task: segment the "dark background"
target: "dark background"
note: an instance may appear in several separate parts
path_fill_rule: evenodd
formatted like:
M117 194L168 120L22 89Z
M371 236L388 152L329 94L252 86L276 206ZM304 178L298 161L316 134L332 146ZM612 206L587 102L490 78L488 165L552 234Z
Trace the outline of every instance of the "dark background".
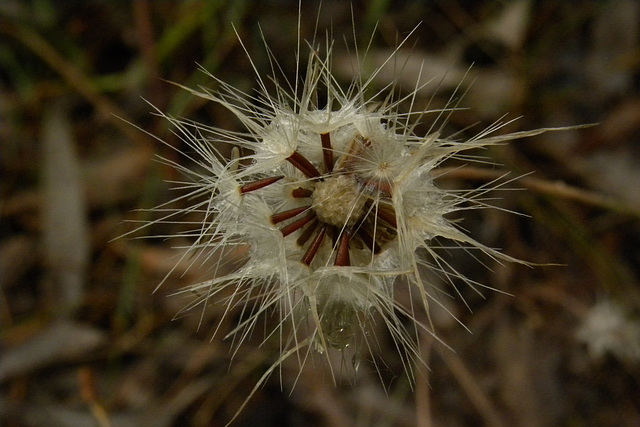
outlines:
M388 363L379 375L365 359L355 384L333 385L322 362L300 371L288 362L257 392L237 421L237 426L478 426L640 426L640 301L639 284L640 148L640 5L634 1L460 1L326 2L302 2L302 40L333 38L335 76L347 87L353 77L348 65L355 38L362 54L367 44L373 67L420 23L399 55L395 72L381 75L373 86L381 88L395 79L405 94L415 86L421 63L434 82L418 95L418 106L443 107L451 95L466 93L444 130L460 138L471 137L507 113L505 121L523 116L500 132L591 123L600 125L522 140L481 152L503 167L487 164L488 176L459 173L442 185L469 189L511 170L510 178L534 172L506 186L521 190L496 192L493 204L525 216L492 209L466 212L462 224L475 238L514 257L544 265L531 268L488 261L486 270L462 255L452 261L465 275L511 295L485 290L483 298L461 286L464 299L446 299L448 306L471 331L435 312L439 335L454 351L432 342L422 343L431 369L411 384L400 364ZM180 240L160 237L180 231L169 224L153 226L124 238L114 239L157 215L145 210L175 198L166 181L180 178L173 169L153 160L156 154L188 166L187 146L169 132L166 121L154 115L148 100L161 111L227 129L242 130L229 112L169 83L216 89L215 81L199 70L199 65L223 81L251 93L257 86L252 64L265 79L271 71L262 36L289 80L295 75L298 7L293 1L106 1L2 0L0 8L0 420L4 426L224 426L278 353L253 336L231 357L231 343L212 336L220 308L213 307L203 320L197 311L172 320L186 303L181 297L166 297L184 285L206 278L207 270L178 266L155 294L153 290L175 265ZM381 335L383 358L393 360L396 349ZM135 125L167 142L161 145ZM416 132L428 130L429 116Z

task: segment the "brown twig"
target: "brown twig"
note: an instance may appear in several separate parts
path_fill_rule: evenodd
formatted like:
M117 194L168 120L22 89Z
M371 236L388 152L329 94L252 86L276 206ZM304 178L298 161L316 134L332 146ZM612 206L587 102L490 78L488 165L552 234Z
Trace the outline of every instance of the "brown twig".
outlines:
M517 180L522 186L540 193L610 210L623 214L639 217L640 212L612 198L590 191L568 185L560 181L553 182L543 179L527 176ZM470 167L462 168L440 168L432 172L436 178L446 177L452 179L481 180L494 180L499 179L505 175L504 171Z
M429 371L425 370L423 375L416 376L415 393L416 417L416 425L419 427L432 427L433 425L431 405L431 399L429 391ZM428 363L430 354L433 347L434 339L432 335L423 332L420 336L420 349L423 360L424 363Z
M483 417L484 421L483 425L494 427L503 427L505 424L498 410L489 399L478 382L473 376L460 357L451 351L446 350L442 352L442 358L451 372L454 376L478 412Z

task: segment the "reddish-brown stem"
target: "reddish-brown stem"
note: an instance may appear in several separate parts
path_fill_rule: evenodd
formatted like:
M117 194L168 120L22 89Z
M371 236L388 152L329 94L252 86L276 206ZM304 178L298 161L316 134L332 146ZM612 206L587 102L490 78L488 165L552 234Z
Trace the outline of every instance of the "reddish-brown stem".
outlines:
M397 224L396 215L393 207L386 208L386 207L379 206L376 210L376 215L383 220L392 226L397 230Z
M276 213L271 216L271 220L274 225L278 223L294 217L308 210L311 206L303 206L301 207L295 208L285 211Z
M357 230L357 234L365 244L374 254L378 254L381 250L381 249L380 245L376 242L373 236L372 236L366 231L361 228Z
M320 173L311 162L298 152L294 151L286 160L303 173L306 177L311 178L315 178L320 176Z
M337 252L334 264L336 266L350 266L350 259L349 248L351 236L351 232L348 230L344 230L341 234L337 250Z
M284 227L280 230L284 237L285 237L301 228L306 224L315 218L315 213L311 213L306 216L295 221L288 225Z
M319 223L317 220L314 220L302 233L295 242L300 246L303 246L313 234Z
M333 172L334 162L333 151L332 147L329 132L320 134L323 151L323 155L325 166L327 172Z
M292 191L292 197L297 198L307 198L312 196L313 192L314 191L305 188L299 187Z
M241 194L243 194L263 188L267 186L276 182L285 176L273 176L275 177L270 177L258 180L242 185L240 189Z
M327 224L323 224L318 231L317 235L313 240L303 257L301 262L307 265L310 265L318 251L321 244L324 238L327 228Z

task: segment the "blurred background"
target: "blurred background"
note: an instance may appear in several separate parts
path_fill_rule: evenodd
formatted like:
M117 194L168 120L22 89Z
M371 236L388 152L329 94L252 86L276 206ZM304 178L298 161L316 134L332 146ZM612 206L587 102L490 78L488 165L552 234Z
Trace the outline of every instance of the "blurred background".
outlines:
M400 93L432 79L419 93L417 106L443 107L453 94L461 109L449 117L444 132L470 138L497 120L510 121L500 132L594 123L598 126L543 135L482 151L492 162L452 174L442 185L473 189L510 171L512 191L495 192L497 209L465 212L462 226L483 243L540 266L530 267L488 261L485 269L463 255L450 261L471 279L500 290L479 295L461 285L459 291L466 300L446 299L446 304L469 330L445 316L435 318L439 336L451 349L431 340L421 344L430 369L412 385L401 363L387 363L379 375L365 356L355 382L334 386L322 362L303 369L285 363L247 405L235 426L640 426L640 195L640 3L632 0L567 2L558 0L478 1L345 1L301 2L301 39L335 38L333 69L346 88L354 76L354 41L375 68L416 27L394 62L377 77L374 88L395 82ZM182 241L160 237L180 232L178 225L162 224L117 239L154 215L146 210L174 199L169 181L180 178L177 172L153 159L157 155L188 166L188 150L149 105L169 114L228 129L242 130L230 113L170 83L216 90L216 82L199 69L251 94L257 87L253 65L265 79L272 71L264 40L289 80L295 77L298 3L290 0L110 1L1 0L0 9L0 423L5 426L223 426L231 419L262 374L278 357L277 349L261 345L261 336L251 337L232 355L232 344L213 334L221 311L213 306L202 320L198 311L174 318L186 303L182 297L167 297L184 286L207 278L208 270L176 266ZM396 348L382 337L380 357L393 362ZM429 115L417 132L429 130Z

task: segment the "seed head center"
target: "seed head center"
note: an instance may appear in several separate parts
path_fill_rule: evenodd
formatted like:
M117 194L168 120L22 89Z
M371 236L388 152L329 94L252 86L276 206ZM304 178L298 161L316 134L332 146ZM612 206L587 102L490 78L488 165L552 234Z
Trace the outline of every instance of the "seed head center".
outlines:
M365 197L359 191L358 184L355 179L347 175L339 175L326 178L323 181L317 182L312 196L313 208L319 220L337 227L351 226L358 222L364 214Z

